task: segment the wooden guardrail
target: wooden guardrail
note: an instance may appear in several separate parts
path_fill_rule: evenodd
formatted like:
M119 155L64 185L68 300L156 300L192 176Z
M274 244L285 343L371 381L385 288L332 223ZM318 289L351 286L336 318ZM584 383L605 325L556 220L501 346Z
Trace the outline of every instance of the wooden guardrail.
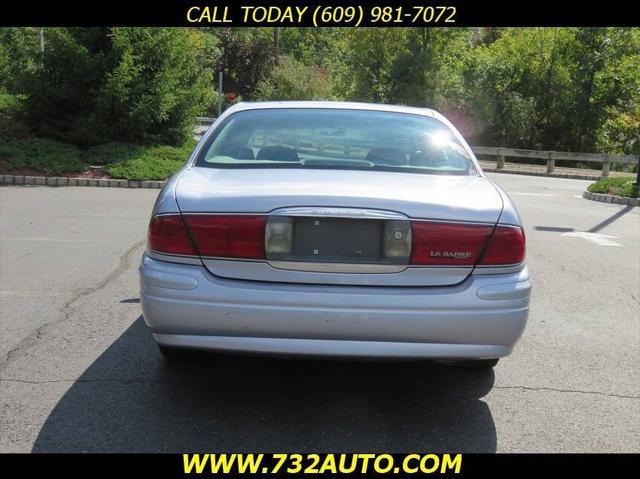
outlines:
M196 117L196 120L200 126L207 126L212 124L216 119L217 118L211 117Z
M638 164L640 160L638 157L630 155L614 155L594 153L579 153L518 149L495 147L489 147L473 146L471 147L475 154L479 155L496 157L497 170L504 168L505 158L510 157L517 158L540 159L546 161L546 172L550 174L554 171L556 160L567 160L579 162L598 163L602 164L602 176L605 177L609 176L610 167L612 163L631 164Z
M476 155L488 156L492 156L496 158L496 169L503 169L505 165L505 158L520 158L542 160L546 161L546 171L549 175L554 172L556 160L565 160L590 163L600 163L603 178L609 176L610 167L612 163L625 164L639 164L640 168L640 157L629 155L616 155L593 153L583 153L548 151L520 149L497 147L470 146ZM200 126L210 126L215 120L215 118L201 117L196 117Z

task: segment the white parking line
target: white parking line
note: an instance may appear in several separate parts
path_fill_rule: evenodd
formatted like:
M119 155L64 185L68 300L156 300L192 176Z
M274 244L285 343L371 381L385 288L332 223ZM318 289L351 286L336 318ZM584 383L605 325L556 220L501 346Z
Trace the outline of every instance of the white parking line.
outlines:
M557 194L545 193L540 193L520 192L509 192L509 194L521 196L529 196L550 197L555 197L559 196Z
M569 232L561 234L560 236L569 237L576 237L584 239L588 241L596 244L600 246L608 246L621 247L623 245L612 240L617 238L616 236L599 234L586 232L574 231L576 232Z

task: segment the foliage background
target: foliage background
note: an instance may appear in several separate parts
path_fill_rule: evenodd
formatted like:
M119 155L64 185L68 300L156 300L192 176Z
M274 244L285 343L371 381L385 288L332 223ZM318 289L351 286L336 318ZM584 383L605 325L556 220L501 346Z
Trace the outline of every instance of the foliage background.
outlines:
M115 138L125 141L179 144L190 136L195 116L210 102L215 93L211 90L213 61L217 57L216 38L191 29L165 28L45 28L45 53L40 52L37 29L2 28L0 35L0 91L21 96L23 103L21 118L35 134L83 146L107 142Z
M82 148L111 142L182 145L190 136L196 115L217 112L216 72L225 71L224 91L236 91L239 100L331 99L391 103L432 107L447 115L473 144L481 145L627 154L640 154L640 28L319 28L104 28L45 28L45 53L40 52L37 28L0 28L0 137L15 139L34 136L67 142Z

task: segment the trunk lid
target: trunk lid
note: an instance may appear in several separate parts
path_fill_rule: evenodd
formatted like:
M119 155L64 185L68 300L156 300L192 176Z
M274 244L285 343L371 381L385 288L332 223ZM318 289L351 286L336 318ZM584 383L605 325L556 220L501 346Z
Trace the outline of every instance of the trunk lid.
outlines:
M371 171L305 169L221 169L193 167L182 172L176 186L176 198L183 215L211 213L216 214L265 214L269 219L279 214L288 216L298 227L298 241L305 238L299 249L309 258L319 248L332 252L326 261L296 261L242 260L202 257L204 264L214 275L237 279L299 283L395 286L440 286L458 284L471 273L474 265L452 266L419 266L391 264L372 264L367 258L374 256L382 243L379 238L386 222L398 222L421 219L437 222L467 222L495 225L502 211L502 198L493 185L481 176L453 176ZM359 240L364 245L361 261L348 261L340 256L342 249L357 246ZM356 239L358 235L374 238L371 242ZM320 228L314 244L313 236L314 225ZM335 239L340 232L345 232L350 238ZM356 267L345 263L360 263ZM358 230L357 221L363 227Z

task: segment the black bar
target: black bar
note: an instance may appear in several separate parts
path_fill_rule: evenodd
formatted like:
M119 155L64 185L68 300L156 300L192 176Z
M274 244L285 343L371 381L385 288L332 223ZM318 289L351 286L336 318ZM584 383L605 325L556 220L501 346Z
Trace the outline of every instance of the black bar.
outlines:
M313 11L318 7L362 6L365 14L357 26L636 26L640 24L640 18L633 9L632 2L613 0L606 2L566 4L555 0L532 0L528 2L501 2L485 0L375 0L368 2L356 0L167 0L162 2L155 0L113 0L86 3L29 0L22 2L13 2L5 4L0 19L0 26L110 26L139 25L230 27L228 26L355 26L354 22L348 22L336 17L326 21L314 21ZM243 7L258 7L293 8L292 19L280 16L276 22L258 21L250 15L245 18ZM455 16L448 10L436 23L429 12L422 20L412 20L415 7L455 7ZM392 7L396 21L372 22L371 9L375 7ZM209 6L209 21L190 22L187 13L192 6L201 10ZM299 18L295 13L295 7L309 9ZM396 16L397 8L403 8L402 16ZM196 11L192 10L191 19L195 17ZM454 22L444 21L451 16ZM216 15L212 13L217 6Z
M213 474L205 469L201 474L192 473L184 474L183 454L6 454L0 456L4 470L11 473L11 477L20 477L27 474L32 477L54 477L58 475L67 478L81 477L86 478L99 474L105 477L151 477L155 479L188 477L195 478L208 478L241 477L245 478L274 477L355 478L353 477L400 478L412 477L423 479L427 477L441 478L446 477L468 478L494 476L518 477L527 472L541 477L563 475L577 476L583 471L591 477L624 477L632 475L638 464L638 455L570 454L499 454L495 455L483 454L462 454L462 467L458 474L453 472L426 474L422 473L410 474L318 474L288 473L284 471L275 474ZM394 460L400 462L406 454L392 454ZM320 454L321 462L326 454ZM271 455L264 453L267 460Z

